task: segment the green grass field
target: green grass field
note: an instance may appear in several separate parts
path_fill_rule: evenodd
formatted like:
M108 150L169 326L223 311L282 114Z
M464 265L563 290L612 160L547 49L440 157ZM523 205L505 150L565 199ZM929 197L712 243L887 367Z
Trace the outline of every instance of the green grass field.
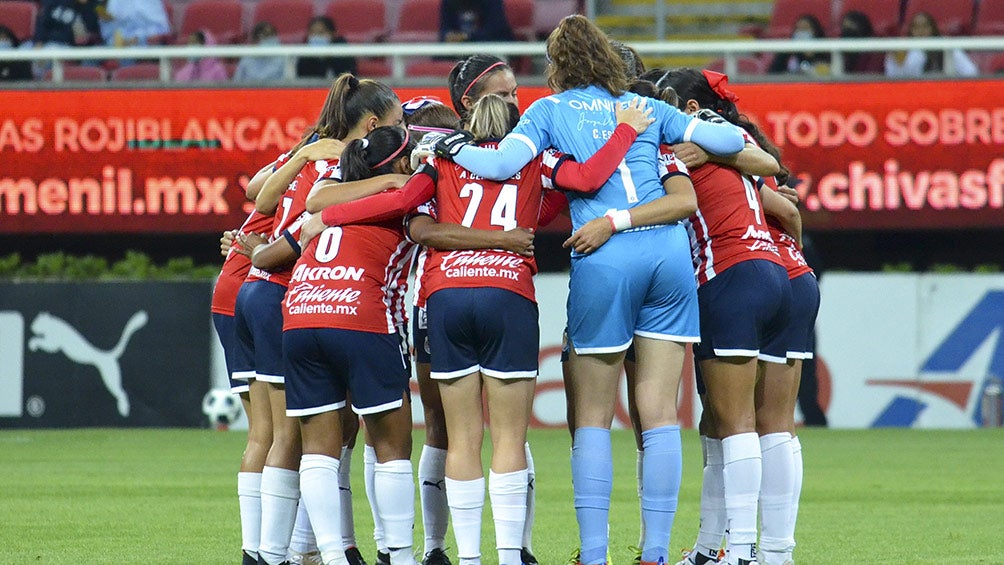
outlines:
M201 430L99 430L69 431L2 431L0 440L0 563L180 563L213 564L238 563L240 539L236 494L236 472L244 440L242 433ZM1004 563L1004 547L999 543L1004 528L1004 429L965 431L872 430L862 431L805 430L802 434L806 472L797 535L796 562L803 564L893 563ZM543 565L561 565L578 542L572 505L567 434L557 430L530 432L537 471L537 506L534 549ZM637 544L638 513L633 440L628 432L615 432L616 472L610 530L613 564L629 563L627 546ZM701 461L696 432L684 432L685 472L671 546L675 551L692 543L697 531ZM354 460L355 512L358 542L365 556L373 556L372 522L363 492L361 455ZM490 517L485 510L484 563L495 562ZM421 523L416 525L416 548L421 548ZM421 437L416 434L416 460Z

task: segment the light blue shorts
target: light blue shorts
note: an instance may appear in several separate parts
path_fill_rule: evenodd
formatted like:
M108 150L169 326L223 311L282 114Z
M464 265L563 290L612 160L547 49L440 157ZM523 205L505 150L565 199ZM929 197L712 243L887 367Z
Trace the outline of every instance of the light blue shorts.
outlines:
M592 255L572 256L567 309L569 338L577 354L598 354L625 351L631 344L634 336L678 342L699 342L699 319L696 282L690 254L689 238L683 225L673 225L617 233Z

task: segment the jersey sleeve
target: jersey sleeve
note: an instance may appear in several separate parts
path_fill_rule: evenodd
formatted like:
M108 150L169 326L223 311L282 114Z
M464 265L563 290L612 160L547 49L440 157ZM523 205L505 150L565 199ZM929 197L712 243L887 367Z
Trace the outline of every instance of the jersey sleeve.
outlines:
M340 161L335 161L327 164L323 171L320 171L317 179L314 184L324 181L332 180L341 182Z
M322 212L322 222L329 226L378 222L405 215L432 198L435 194L436 176L435 168L428 164L423 164L401 189L391 190L357 200L327 207Z
M659 165L658 165L660 181L664 183L671 177L677 175L681 175L689 177L689 171L684 163L675 157L675 153L673 152L671 147L667 145L660 146Z
M567 197L559 191L553 190L545 190L542 197L542 201L538 219L538 226L545 226L551 223L568 205Z
M689 116L662 101L655 101L653 114L659 124L660 138L661 143L673 144L682 141L691 141L697 144L710 153L717 155L731 155L740 152L745 144L740 128L728 123L720 124L712 123Z
M540 154L545 149L554 144L550 135L550 126L552 122L552 115L560 100L552 96L540 99L531 104L509 136L518 139L530 147L534 155Z
M561 160L557 163L553 177L556 185L560 188L582 192L593 192L599 189L616 171L637 136L636 130L628 124L621 123L617 125L612 135L597 152L585 162L580 164L570 159Z

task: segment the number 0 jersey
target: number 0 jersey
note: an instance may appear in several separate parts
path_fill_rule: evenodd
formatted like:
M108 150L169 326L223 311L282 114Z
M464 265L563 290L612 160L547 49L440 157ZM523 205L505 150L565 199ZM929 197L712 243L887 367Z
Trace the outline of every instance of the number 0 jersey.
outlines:
M293 268L289 285L284 301L284 330L307 328L335 328L385 334L395 333L407 323L405 298L408 271L416 246L406 238L399 218L382 224L354 225L328 228L310 242Z

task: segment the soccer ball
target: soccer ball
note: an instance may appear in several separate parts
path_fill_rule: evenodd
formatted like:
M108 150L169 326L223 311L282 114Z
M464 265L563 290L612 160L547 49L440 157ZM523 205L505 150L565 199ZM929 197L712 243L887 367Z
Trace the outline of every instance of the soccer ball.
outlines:
M235 422L240 416L242 409L238 396L225 389L215 389L209 391L205 396L202 403L202 409L204 413L209 419L210 424L224 430L231 424Z

